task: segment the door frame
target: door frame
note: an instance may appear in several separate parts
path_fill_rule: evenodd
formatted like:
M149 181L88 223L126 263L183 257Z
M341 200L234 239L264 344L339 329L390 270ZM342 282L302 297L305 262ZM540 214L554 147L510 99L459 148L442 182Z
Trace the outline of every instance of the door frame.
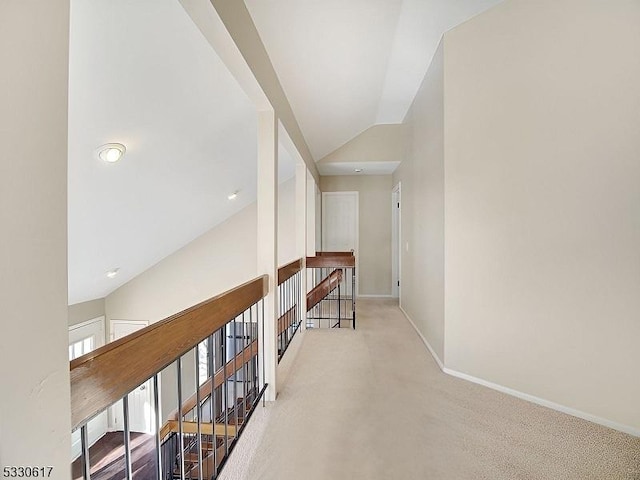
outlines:
M356 212L355 219L355 249L354 254L356 259L355 274L355 291L353 294L357 297L359 290L359 209L359 191L338 191L336 192L322 192L321 211L321 251L325 250L326 242L326 217L325 198L328 196L351 196L355 197Z
M401 280L402 250L402 234L401 209L402 205L401 198L401 181L392 188L392 206L392 258L392 296L398 299L401 306L401 292L402 284Z
M105 330L106 324L106 317L103 315L72 325L68 326L69 336L69 346L87 337L87 333L90 335L94 335L97 340L94 345L93 350L94 350L106 344L106 334ZM108 413L105 411L90 420L88 426L89 448L93 445L109 431ZM71 448L71 452L72 460L75 460L81 456L80 445L79 430L72 433ZM79 335L80 331L92 326L85 334ZM92 429L92 425L98 425L97 433Z

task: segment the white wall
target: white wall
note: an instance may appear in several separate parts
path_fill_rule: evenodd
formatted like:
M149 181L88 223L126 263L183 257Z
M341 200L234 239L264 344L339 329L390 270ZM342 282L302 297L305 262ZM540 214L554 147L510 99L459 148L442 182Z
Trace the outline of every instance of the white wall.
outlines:
M294 260L299 256L296 253L296 233L295 217L296 209L295 186L295 176L279 185L278 194L278 266L282 266Z
M320 187L323 192L359 191L359 258L358 262L359 295L391 295L391 202L392 180L391 175L368 176L346 175L344 176L322 176Z
M401 183L401 287L400 305L429 343L441 361L445 359L444 344L444 151L444 51L441 43L405 120L409 135L409 146L406 158L394 173L393 184Z
M445 38L445 158L446 320L445 355L446 367L640 430L640 383L637 371L640 364L640 134L640 3L636 0L540 0L535 2L515 0L505 3L451 31Z
M2 229L0 255L0 304L2 308L2 330L0 336L0 380L2 387L0 398L0 466L52 466L51 479L69 479L70 451L70 410L67 309L67 205L66 201L67 163L67 113L69 0L0 1L0 105L0 139L2 146L0 157L0 224Z
M68 306L68 322L69 326L84 322L105 315L105 299L103 298L71 305Z
M319 160L318 163L340 163L377 162L395 162L400 161L404 154L406 149L406 132L407 130L403 124L378 124L367 129L331 153Z

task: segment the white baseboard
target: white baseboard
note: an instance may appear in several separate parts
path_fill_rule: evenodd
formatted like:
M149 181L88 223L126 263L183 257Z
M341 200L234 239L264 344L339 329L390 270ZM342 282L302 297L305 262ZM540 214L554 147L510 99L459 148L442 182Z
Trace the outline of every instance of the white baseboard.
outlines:
M372 298L386 298L384 299L398 298L391 295L378 295L360 294L355 298L365 298L363 299Z
M414 322L404 309L400 306L399 308L417 333L438 365L443 372L445 369L444 364L430 344L424 336L420 331Z
M460 372L444 367L443 372L449 375L481 385L492 389L536 404L579 418L616 430L638 437L640 437L640 429L619 423L581 411L538 397L522 392L479 378Z
M595 423L636 437L640 437L640 429L635 427L622 424L559 404L554 402L519 391L470 375L445 367L443 363L407 313L400 307L401 311L413 327L442 371L451 376L478 384L509 395L543 406L563 413Z

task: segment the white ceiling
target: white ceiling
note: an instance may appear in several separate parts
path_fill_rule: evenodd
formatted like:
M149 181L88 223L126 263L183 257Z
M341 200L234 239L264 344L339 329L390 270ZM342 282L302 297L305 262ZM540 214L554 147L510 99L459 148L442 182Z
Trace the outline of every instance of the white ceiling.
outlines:
M69 304L101 298L254 201L256 194L256 110L177 0L72 0L71 19L68 194L69 210ZM247 4L316 161L375 124L400 122L414 97L443 31L502 0L246 0ZM99 145L112 142L125 143L128 153L120 163L106 165L93 154ZM280 180L293 176L293 159L281 148ZM106 278L106 271L119 267L119 275L112 279ZM238 189L241 195L234 201L227 200L227 195Z
M255 200L256 194L256 116L253 106L176 0L72 0L71 21L68 193L69 235L69 304L104 296ZM121 163L109 164L99 161L93 154L98 145L117 141L126 145L127 152ZM283 152L281 178L293 175L293 160ZM106 271L120 268L118 276L113 279L106 278ZM226 196L237 189L241 193L235 201L229 201Z
M245 0L296 116L314 158L319 160L374 124L397 123L402 121L420 85L443 33L475 15L497 4L503 0Z

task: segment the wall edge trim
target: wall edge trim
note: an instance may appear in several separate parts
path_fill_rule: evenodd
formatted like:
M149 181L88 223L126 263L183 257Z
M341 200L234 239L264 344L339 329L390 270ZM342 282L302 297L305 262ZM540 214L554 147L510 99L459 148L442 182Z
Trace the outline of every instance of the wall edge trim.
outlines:
M640 437L640 429L632 426L619 423L585 412L539 397L532 395L498 384L464 373L445 367L442 371L451 376L484 386L492 389L544 407L545 407L597 424L631 435L636 437Z
M467 381L486 387L517 398L575 417L636 437L640 437L640 428L623 424L585 412L539 397L529 394L498 384L464 373L445 367L443 363L429 343L403 308L399 307L406 318L415 330L443 373Z
M403 308L400 305L399 308L416 332L421 339L436 362L439 368L444 372L445 370L444 364L430 344L424 336L419 330L415 323Z

